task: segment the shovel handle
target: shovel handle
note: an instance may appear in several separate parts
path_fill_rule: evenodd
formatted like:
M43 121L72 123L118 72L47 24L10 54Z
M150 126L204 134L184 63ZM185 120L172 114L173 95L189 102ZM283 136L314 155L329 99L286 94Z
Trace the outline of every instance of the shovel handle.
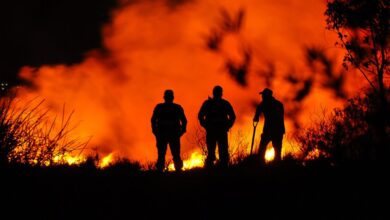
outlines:
M258 121L253 121L253 129L254 127L253 133L251 147L250 151L250 155L252 155L252 153L254 142L255 135L257 124L258 126Z

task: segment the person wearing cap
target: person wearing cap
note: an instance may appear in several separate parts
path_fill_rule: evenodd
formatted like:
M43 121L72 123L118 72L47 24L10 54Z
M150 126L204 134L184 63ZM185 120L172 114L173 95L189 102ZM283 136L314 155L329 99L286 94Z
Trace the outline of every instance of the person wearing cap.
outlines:
M223 90L221 86L215 86L213 89L213 97L205 101L202 105L198 114L198 118L201 126L206 129L206 135L207 155L205 163L206 168L212 168L216 159L215 153L217 144L218 144L219 159L220 165L223 168L227 167L229 163L228 140L227 133L234 123L236 118L232 105L226 100L222 98L223 94Z
M285 134L284 115L284 108L282 103L273 97L273 92L270 88L266 88L259 93L262 97L262 102L257 106L255 115L253 119L254 122L258 122L261 114L263 113L264 117L264 124L263 131L260 142L258 152L260 159L264 164L265 161L265 153L268 145L272 140L272 144L275 151L275 156L274 161L277 162L281 160L282 150L282 145L283 135Z
M152 131L156 138L156 142L158 153L158 157L156 165L156 169L159 171L163 171L165 167L165 157L167 149L167 145L169 144L170 150L173 158L174 166L176 171L181 171L183 166L183 162L180 155L180 137L186 132L187 120L183 108L179 104L173 103L174 98L174 94L172 90L166 90L164 93L164 103L157 104L154 109L153 114L151 119Z

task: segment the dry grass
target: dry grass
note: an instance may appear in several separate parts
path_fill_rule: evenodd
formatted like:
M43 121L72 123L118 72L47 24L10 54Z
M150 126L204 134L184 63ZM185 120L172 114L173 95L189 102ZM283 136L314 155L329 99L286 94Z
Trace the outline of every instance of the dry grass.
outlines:
M2 98L0 102L0 161L3 163L18 163L42 166L65 163L67 157L76 153L81 153L87 144L87 141L81 141L80 138L74 137L72 133L75 127L71 125L71 120L73 112L66 114L64 106L61 117L50 117L48 110L43 109L44 100L39 101L33 100L24 104L19 108L20 104L13 99Z

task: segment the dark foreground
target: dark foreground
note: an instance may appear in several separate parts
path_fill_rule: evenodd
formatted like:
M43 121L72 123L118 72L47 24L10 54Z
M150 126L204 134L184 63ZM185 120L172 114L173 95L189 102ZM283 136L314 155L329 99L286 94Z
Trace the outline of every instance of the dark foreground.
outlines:
M157 173L150 171L137 171L124 167L102 171L86 167L78 168L60 167L41 169L35 169L19 167L1 168L0 180L1 184L1 219L52 219L390 219L388 169L372 166L353 166L340 168L321 166L286 166L261 168L245 167L234 167L227 170L206 171L202 169L187 171L180 173Z

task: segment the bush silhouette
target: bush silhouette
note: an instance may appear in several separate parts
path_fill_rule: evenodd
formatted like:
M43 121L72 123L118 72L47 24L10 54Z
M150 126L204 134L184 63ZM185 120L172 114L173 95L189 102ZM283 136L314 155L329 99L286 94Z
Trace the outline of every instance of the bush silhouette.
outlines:
M326 159L331 163L341 164L346 162L357 161L379 161L383 159L382 154L387 142L380 138L377 124L383 119L380 103L378 96L371 92L368 92L364 95L355 97L349 100L343 109L334 109L330 115L323 114L321 119L317 121L310 127L305 129L295 136L297 141L305 159L316 158ZM389 128L388 121L386 127Z

